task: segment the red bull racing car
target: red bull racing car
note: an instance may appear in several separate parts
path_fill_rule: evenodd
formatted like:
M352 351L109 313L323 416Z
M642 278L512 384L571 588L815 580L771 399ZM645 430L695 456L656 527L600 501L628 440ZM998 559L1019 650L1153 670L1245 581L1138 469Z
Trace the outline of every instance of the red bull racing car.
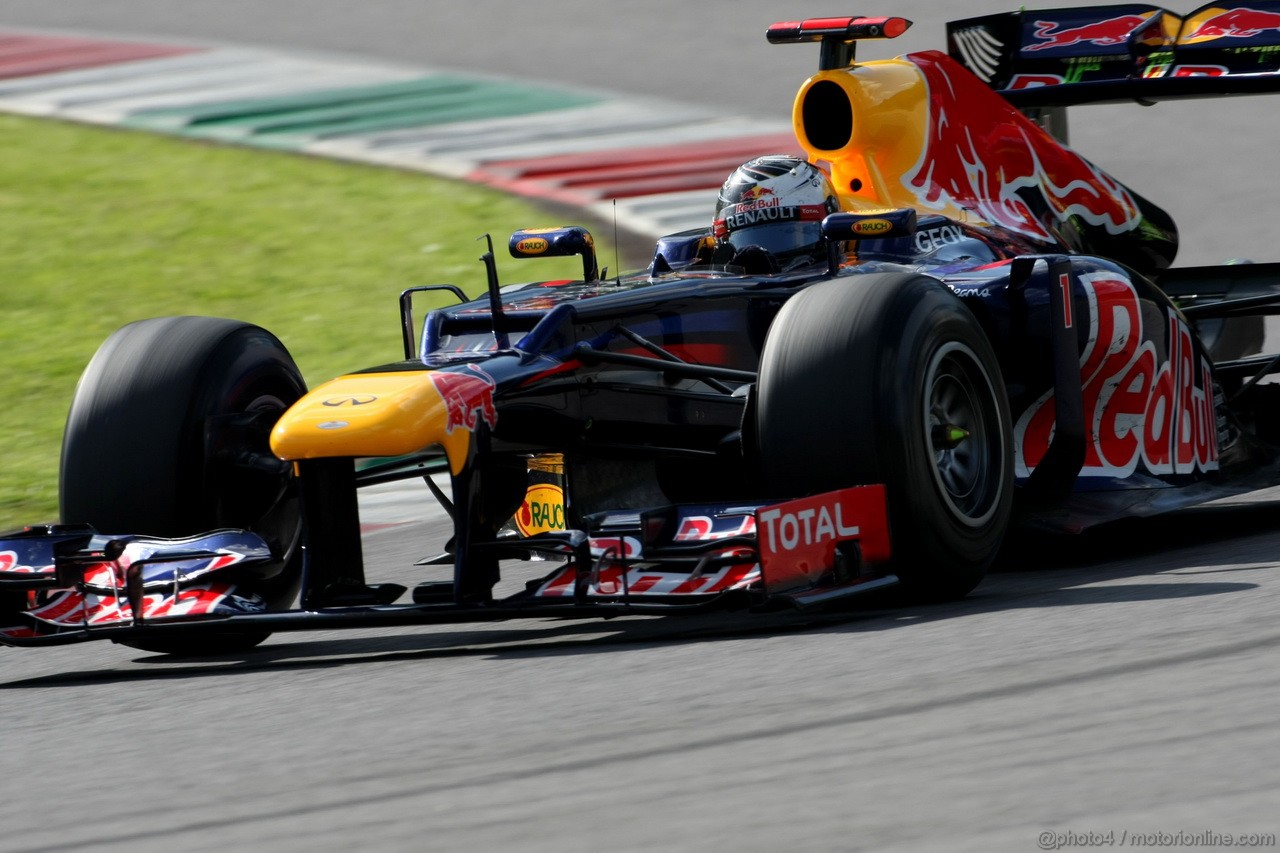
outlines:
M1280 2L1205 7L1186 16L1144 5L1015 12L950 23L947 49L859 63L858 42L898 37L910 24L901 18L832 17L771 25L770 43L816 43L820 71L801 85L793 111L798 156L761 156L729 176L709 227L660 239L648 270L613 278L599 272L591 234L578 226L515 233L507 246L512 257L580 256L582 279L502 286L490 242L484 296L471 301L454 285L412 288L401 296L404 360L345 375L307 392L291 357L272 334L243 322L176 316L131 323L106 341L81 377L67 422L61 469L61 522L0 535L0 642L27 647L105 638L160 652L213 652L250 647L273 631L485 620L814 607L896 583L923 599L961 597L979 583L1013 524L1068 532L1122 517L1160 512L1280 483L1280 385L1269 384L1280 356L1263 352L1263 318L1280 306L1280 264L1171 269L1178 236L1170 216L1065 145L1064 109L1074 104L1271 92L1280 89ZM366 577L357 491L367 485L412 478L449 513L453 531L443 555L419 561L447 574L412 587ZM538 573L513 595L494 595L506 567L538 559ZM411 303L424 291L448 291L460 300L415 324Z

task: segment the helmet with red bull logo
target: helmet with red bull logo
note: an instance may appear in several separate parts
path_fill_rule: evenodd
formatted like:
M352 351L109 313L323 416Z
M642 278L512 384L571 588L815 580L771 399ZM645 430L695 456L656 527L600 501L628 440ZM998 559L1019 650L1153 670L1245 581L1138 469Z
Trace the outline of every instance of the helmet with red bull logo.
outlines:
M736 255L767 253L780 270L827 258L820 227L823 218L840 208L833 185L826 174L805 160L785 155L770 155L754 159L737 168L724 183L719 194L713 224L713 232L719 248L732 250Z

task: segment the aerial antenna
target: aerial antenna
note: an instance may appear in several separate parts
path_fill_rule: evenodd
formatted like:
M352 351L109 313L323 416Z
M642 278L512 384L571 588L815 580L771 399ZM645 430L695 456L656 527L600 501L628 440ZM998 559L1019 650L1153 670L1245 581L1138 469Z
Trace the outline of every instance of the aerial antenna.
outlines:
M487 241L487 251L479 258L484 264L486 269L488 290L495 342L500 350L509 349L509 341L506 330L507 325L503 311L498 277L491 235L487 233L476 239Z
M615 251L615 281L620 284L620 269L621 271L618 231L617 197L612 200L613 204L613 239Z

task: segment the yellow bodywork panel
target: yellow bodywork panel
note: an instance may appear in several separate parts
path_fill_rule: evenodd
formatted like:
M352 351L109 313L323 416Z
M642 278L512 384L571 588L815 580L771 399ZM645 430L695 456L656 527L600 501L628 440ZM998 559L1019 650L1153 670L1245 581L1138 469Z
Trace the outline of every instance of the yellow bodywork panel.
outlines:
M369 457L406 455L437 444L442 446L454 474L461 472L469 449L473 429L479 416L492 423L492 379L477 380L470 373L413 371L345 375L319 386L295 403L276 424L271 436L271 448L277 457L289 461L330 457ZM469 383L470 397L460 398L442 378L455 386L458 381Z
M826 164L841 196L842 209L855 211L867 207L910 207L919 200L901 184L900 179L911 171L925 144L924 135L930 126L928 92L923 76L913 63L902 60L884 60L820 73L802 84L793 108L793 125L799 141L812 161ZM826 139L811 139L805 128L814 122L811 115L806 122L805 107L817 94L819 102L838 104L841 111L847 111L848 130Z
M1082 246L1097 238L1110 242L1118 235L1144 227L1144 209L1123 185L1068 148L946 54L926 50L895 60L878 61L822 72L806 81L797 96L792 115L795 132L810 161L827 167L844 211L912 208L963 222L996 225L1045 243L1062 244L1065 225ZM1160 238L1149 236L1143 251L1153 251ZM1165 239L1169 259L1176 244Z

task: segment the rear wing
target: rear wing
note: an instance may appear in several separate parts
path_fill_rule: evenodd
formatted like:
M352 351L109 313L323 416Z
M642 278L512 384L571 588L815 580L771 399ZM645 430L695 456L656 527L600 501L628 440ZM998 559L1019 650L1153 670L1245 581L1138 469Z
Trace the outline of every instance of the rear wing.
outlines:
M1280 92L1280 0L1254 0L1247 4L1205 5L1185 17L1152 5L1132 4L1011 12L951 22L947 26L949 53L1019 109L1029 111L1082 104L1133 101L1147 104L1172 99Z

